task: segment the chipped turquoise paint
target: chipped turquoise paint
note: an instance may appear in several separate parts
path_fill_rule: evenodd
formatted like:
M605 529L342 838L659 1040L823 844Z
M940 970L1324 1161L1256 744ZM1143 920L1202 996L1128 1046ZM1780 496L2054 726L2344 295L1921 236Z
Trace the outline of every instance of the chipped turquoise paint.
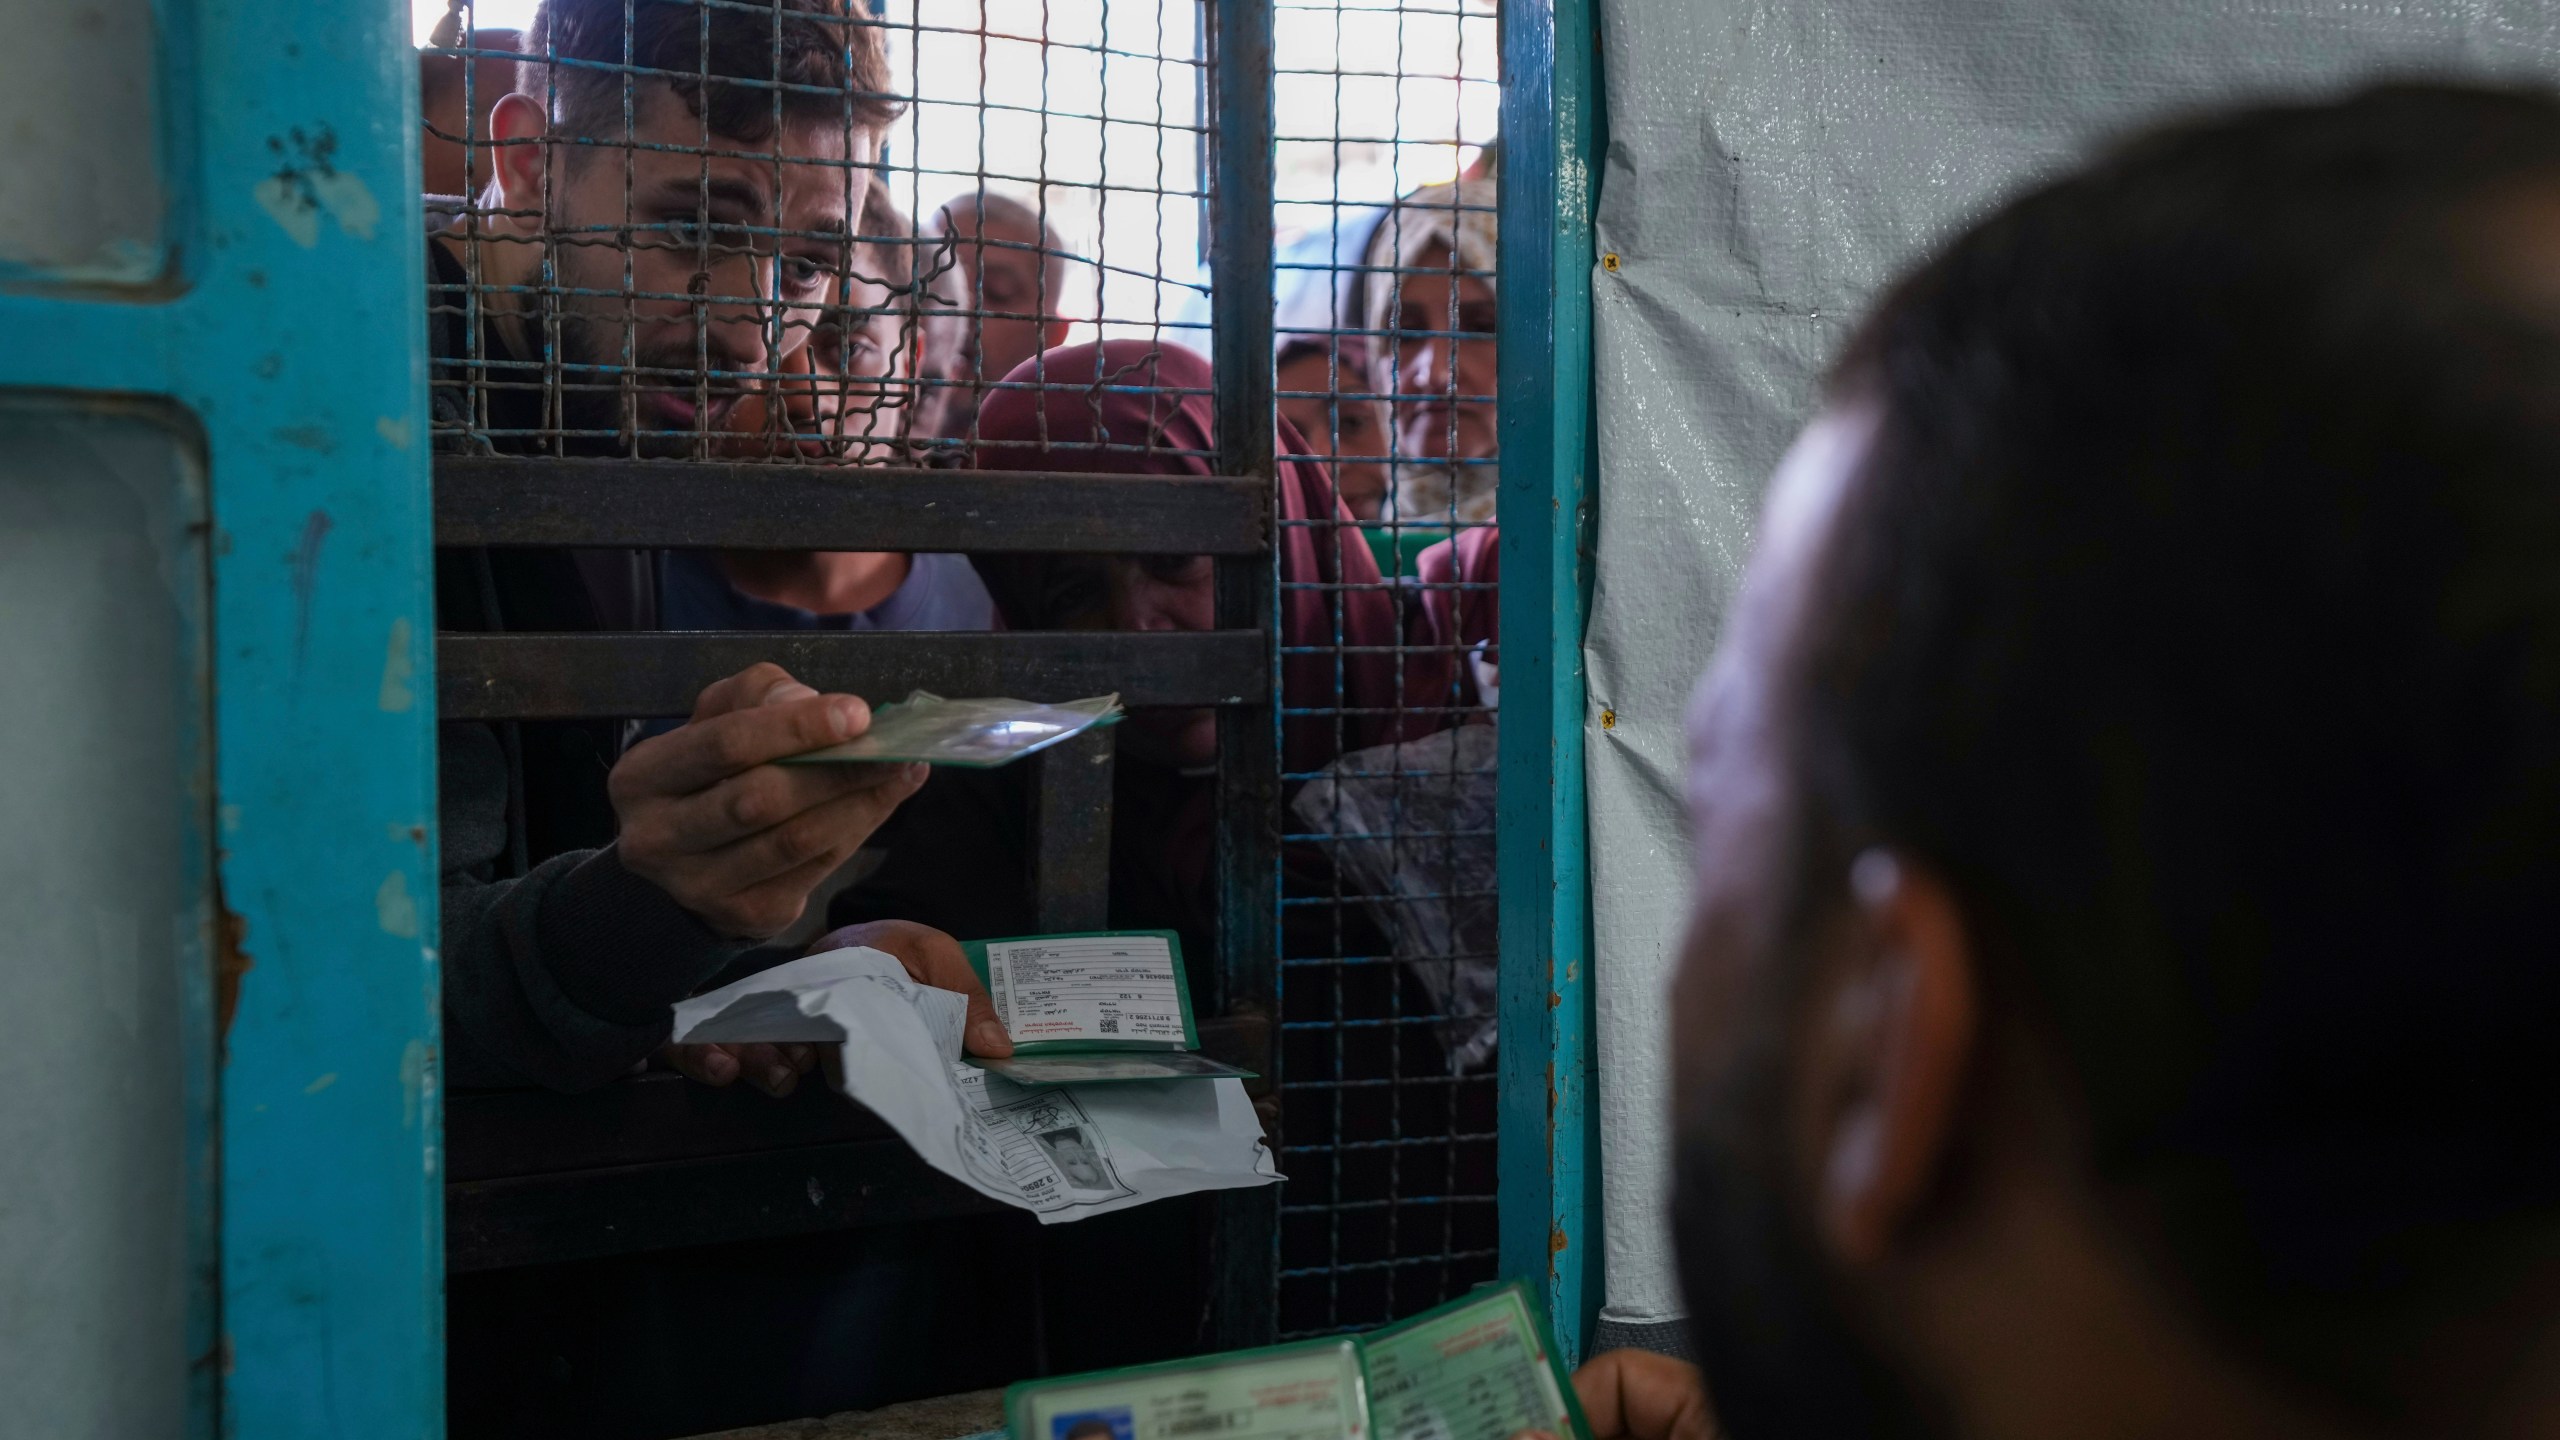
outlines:
M1601 125L1594 0L1505 0L1502 9L1502 161L1498 260L1500 349L1502 726L1498 804L1501 1003L1499 1194L1501 1273L1543 1281L1561 1352L1578 1362L1595 1321L1601 1292L1594 1036L1585 819L1583 632L1590 584L1588 543L1594 451L1590 422L1592 221Z
M219 1116L195 1144L218 1158L220 1355L209 1357L195 1433L250 1437L429 1437L443 1434L430 566L415 71L407 7L394 0L162 0L157 8L171 268L161 283L122 290L51 286L21 270L0 281L0 387L161 397L189 415L202 437L212 517L213 746L219 883L249 961L220 1076Z

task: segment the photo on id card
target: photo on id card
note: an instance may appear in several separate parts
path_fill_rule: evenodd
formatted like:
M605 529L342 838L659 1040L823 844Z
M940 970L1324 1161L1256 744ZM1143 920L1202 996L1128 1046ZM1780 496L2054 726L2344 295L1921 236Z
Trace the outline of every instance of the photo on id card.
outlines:
M1015 1132L1008 1165L1027 1192L1041 1187L1042 1170L1054 1175L1072 1203L1087 1203L1136 1193L1119 1181L1097 1131L1071 1094L1052 1090L993 1108L992 1115ZM1031 1175L1021 1175L1027 1161Z
M1048 1440L1135 1440L1134 1418L1130 1407L1121 1406L1062 1415L1052 1417Z

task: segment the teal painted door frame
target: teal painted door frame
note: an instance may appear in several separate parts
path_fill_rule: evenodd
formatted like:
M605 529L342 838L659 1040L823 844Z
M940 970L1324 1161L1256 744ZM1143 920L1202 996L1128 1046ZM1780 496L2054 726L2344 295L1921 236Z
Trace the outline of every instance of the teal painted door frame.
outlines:
M1501 1007L1499 1168L1500 1272L1543 1284L1560 1348L1569 1362L1582 1358L1601 1301L1596 1084L1584 776L1585 681L1582 646L1588 608L1595 443L1591 422L1591 296L1595 191L1602 120L1595 0L1503 0L1498 260L1502 733L1498 803Z
M68 406L141 403L180 414L199 440L211 511L212 842L224 969L237 976L237 1006L219 1050L218 1098L190 1140L212 1170L218 1214L196 1217L217 1275L192 1433L247 1437L433 1437L443 1434L432 621L416 67L407 6L392 0L159 0L154 13L168 242L157 277L126 284L12 268L0 273L0 388L50 392Z

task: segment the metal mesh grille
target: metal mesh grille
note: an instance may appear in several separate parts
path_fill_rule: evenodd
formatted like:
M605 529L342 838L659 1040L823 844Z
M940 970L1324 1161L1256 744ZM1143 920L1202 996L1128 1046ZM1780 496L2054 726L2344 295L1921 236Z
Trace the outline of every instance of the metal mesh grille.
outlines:
M639 0L559 8L602 16L605 33L536 24L530 0L455 4L425 45L428 174L459 191L429 215L465 243L429 296L437 324L458 327L461 361L439 365L439 439L502 452L577 457L724 459L814 464L965 464L980 402L994 389L1041 384L1006 372L1055 344L1132 337L1208 350L1206 318L1186 318L1202 287L1204 88L1199 9L1185 0L781 0ZM556 119L547 145L496 107L510 88Z
M1490 643L1491 575L1476 556L1449 553L1493 521L1493 131L1497 113L1495 17L1491 3L1376 5L1350 0L1283 0L1276 21L1278 407L1335 473L1396 617L1392 639L1335 632L1284 646L1335 669L1341 704L1289 716L1330 728L1332 762L1287 772L1283 900L1284 1115L1281 1331L1295 1335L1365 1327L1421 1310L1492 1276L1496 1264L1492 717L1498 676ZM1382 690L1349 683L1354 667L1381 649L1391 661ZM1301 522L1330 540L1340 521Z
M530 3L427 3L427 160L444 240L430 285L438 449L627 462L726 460L790 466L964 466L984 459L983 409L1000 390L1053 389L1042 348L1112 338L1210 352L1217 146L1204 8L1194 0L853 0L606 0L599 36L520 35ZM1273 30L1280 411L1301 455L1320 457L1357 519L1289 506L1285 463L1277 604L1320 619L1276 627L1279 711L1280 792L1281 1112L1280 1330L1295 1335L1364 1327L1414 1312L1493 1276L1496 1240L1492 722L1499 681L1492 629L1495 20L1492 0L1394 4L1281 3ZM1211 446L1095 424L1057 435L1038 437L1053 452L1143 449L1196 475L1216 466ZM1245 395L1233 365L1204 390L1124 367L1067 385L1097 418L1107 398ZM1366 553L1377 569L1292 565L1293 553Z

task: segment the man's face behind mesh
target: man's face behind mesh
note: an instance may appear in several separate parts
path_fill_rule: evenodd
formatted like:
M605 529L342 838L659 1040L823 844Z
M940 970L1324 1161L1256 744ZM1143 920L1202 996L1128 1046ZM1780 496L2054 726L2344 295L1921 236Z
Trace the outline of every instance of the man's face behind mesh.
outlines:
M751 144L710 132L663 81L636 84L629 136L560 146L545 226L560 292L563 421L573 430L611 431L644 451L685 453L693 447L649 438L721 431L743 394L768 388L782 361L807 343L842 268L849 225L867 190L877 142L866 128L821 122L787 123L768 140Z

